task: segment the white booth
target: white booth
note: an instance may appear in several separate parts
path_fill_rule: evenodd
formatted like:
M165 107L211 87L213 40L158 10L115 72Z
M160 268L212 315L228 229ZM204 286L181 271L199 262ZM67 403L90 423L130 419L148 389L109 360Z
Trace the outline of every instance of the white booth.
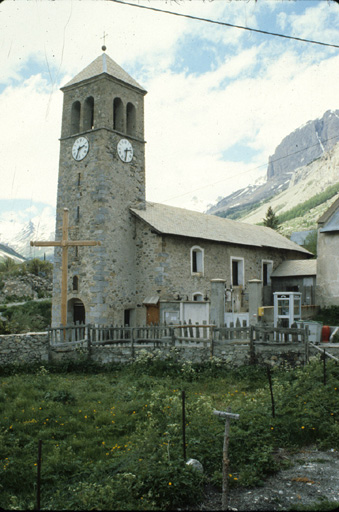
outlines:
M282 323L284 327L290 328L293 323L301 320L301 292L274 292L274 327L277 327L279 319L282 319Z

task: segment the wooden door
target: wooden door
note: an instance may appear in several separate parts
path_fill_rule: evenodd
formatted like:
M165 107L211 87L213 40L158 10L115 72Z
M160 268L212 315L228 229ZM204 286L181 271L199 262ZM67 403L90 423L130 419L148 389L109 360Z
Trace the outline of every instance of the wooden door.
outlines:
M146 315L146 324L148 325L153 324L159 324L160 318L160 312L159 305L147 305L146 308L147 308Z

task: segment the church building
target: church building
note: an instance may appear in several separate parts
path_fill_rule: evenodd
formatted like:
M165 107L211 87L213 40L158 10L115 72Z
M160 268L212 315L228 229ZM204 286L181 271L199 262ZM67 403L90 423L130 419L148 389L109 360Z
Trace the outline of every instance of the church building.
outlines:
M68 238L73 241L88 240L100 242L98 246L73 246L68 249L67 293L67 322L81 321L104 325L142 325L148 323L178 322L179 320L208 321L211 281L218 278L225 281L227 306L230 310L247 311L247 282L253 279L260 279L265 287L270 287L270 275L283 261L309 258L311 253L269 228L247 224L187 210L146 201L145 186L144 88L104 53L60 89L64 92L57 201L56 240L62 240L63 211L66 207L69 212ZM56 247L54 264L52 326L59 328L61 321L62 250Z

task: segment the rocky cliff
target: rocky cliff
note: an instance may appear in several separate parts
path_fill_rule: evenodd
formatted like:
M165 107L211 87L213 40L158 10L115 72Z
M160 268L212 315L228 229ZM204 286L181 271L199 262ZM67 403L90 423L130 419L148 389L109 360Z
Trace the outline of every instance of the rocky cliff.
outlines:
M287 189L293 179L297 169L304 168L324 155L339 142L339 110L325 112L322 118L311 121L300 127L284 138L277 147L273 155L269 157L266 180L264 184L253 185L238 191L224 198L209 209L207 213L236 218L240 216Z

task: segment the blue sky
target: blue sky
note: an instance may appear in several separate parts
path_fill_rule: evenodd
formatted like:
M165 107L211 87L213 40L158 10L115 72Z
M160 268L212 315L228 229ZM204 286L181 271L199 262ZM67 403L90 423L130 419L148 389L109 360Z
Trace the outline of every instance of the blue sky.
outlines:
M38 1L34 2L4 0L0 5L0 52L2 67L0 75L0 134L2 141L0 148L1 183L0 200L6 200L0 212L15 203L15 210L35 202L55 206L59 155L59 138L61 129L62 95L59 88L101 54L102 37L105 30L107 54L131 74L148 92L145 102L146 164L147 200L204 211L208 205L238 189L246 186L265 174L268 159L283 137L309 120L322 116L326 110L338 109L339 50L184 18L101 0ZM331 1L245 0L186 1L137 0L137 4L253 28L339 45L339 6Z

